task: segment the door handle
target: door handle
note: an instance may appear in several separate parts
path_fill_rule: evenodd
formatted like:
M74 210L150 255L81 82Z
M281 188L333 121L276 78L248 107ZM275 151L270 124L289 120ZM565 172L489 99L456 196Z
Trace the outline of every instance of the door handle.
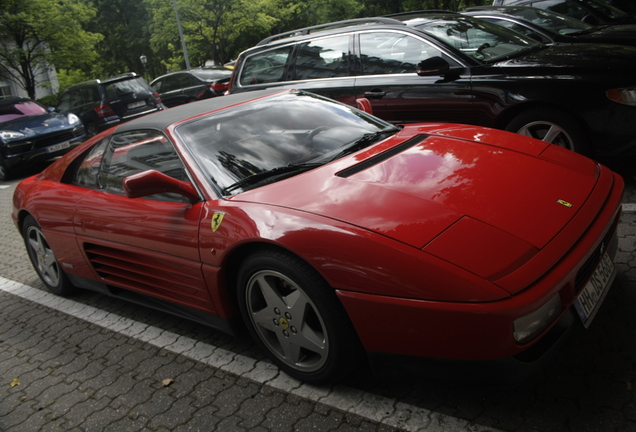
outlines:
M386 94L387 93L383 91L378 89L375 89L364 93L365 97L371 99L379 99L383 98Z

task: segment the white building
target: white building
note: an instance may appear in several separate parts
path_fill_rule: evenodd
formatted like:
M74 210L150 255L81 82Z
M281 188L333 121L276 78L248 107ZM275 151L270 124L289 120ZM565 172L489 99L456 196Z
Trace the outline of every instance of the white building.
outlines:
M59 88L57 77L55 70L52 66L51 68L38 74L36 78L36 100L57 93ZM0 97L9 96L13 96L28 97L28 93L18 84L0 70Z

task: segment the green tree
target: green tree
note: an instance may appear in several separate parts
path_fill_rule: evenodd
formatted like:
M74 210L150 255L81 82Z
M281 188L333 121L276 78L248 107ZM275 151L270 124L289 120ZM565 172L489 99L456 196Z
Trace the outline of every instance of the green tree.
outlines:
M150 27L151 13L143 1L117 0L84 0L98 11L97 15L90 21L90 27L101 33L106 37L98 44L97 49L100 55L100 59L93 67L91 73L96 77L106 77L127 72L136 72L143 75L147 71L157 71L161 69L160 61L151 55L150 36ZM147 65L143 64L140 59L143 54L147 57Z
M95 10L88 7L79 0L0 0L0 64L0 69L4 75L10 77L24 89L31 98L35 98L37 86L46 84L46 81L39 81L39 76L54 66L64 68L82 67L94 61L98 57L93 48L102 36L98 34L86 31L81 27L95 14Z
M216 64L223 64L244 47L245 35L250 35L250 43L254 43L254 36L259 37L266 34L277 22L276 18L268 15L262 2L250 0L178 0L178 10L191 66L199 66L212 59ZM151 41L155 55L162 57L164 66L170 70L180 69L185 66L176 20L174 6L172 0L145 0L152 12L152 34Z

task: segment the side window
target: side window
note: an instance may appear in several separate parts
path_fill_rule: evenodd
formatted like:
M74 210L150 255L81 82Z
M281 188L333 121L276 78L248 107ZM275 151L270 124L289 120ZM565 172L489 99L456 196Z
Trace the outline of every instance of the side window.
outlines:
M184 77L184 87L190 87L200 85L200 83L196 78L191 75L187 74L185 74Z
M192 84L190 78L190 76L186 74L179 74L177 78L176 88L180 89L190 87Z
M99 99L96 97L96 87L92 86L88 87L85 87L81 89L80 96L80 100L77 102L81 105L82 105L94 103Z
M70 92L65 92L61 97L58 105L57 110L61 112L68 112L71 108L71 96Z
M84 158L78 168L72 181L72 184L93 189L99 189L99 183L98 178L104 153L110 139L111 138L105 138L92 148Z
M441 51L431 45L412 36L399 33L388 32L386 33L360 33L360 49L364 76L365 75L409 73L415 73L417 64L421 61L430 57L442 55Z
M140 130L114 135L99 142L86 156L79 166L72 183L80 186L102 190L124 196L123 181L126 177L148 170L156 170L179 180L189 181L183 164L173 146L161 132L146 130ZM185 201L184 197L177 194L164 193L150 198L166 201Z
M319 40L301 44L298 53L295 64L294 79L298 80L335 77L349 76L349 35L329 38Z
M292 50L292 46L284 47L255 54L247 58L241 72L239 83L244 86L253 84L281 82L284 78L285 66Z
M164 82L165 84L165 79L159 79L153 83L151 87L154 91L159 92L163 92L165 91L165 87Z

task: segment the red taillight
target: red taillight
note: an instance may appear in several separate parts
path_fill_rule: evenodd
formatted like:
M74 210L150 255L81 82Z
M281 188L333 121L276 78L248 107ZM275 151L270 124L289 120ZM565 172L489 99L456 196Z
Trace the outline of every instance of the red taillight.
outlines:
M113 109L107 104L103 105L100 105L94 108L96 112L99 117L106 117L116 115Z
M210 85L211 89L212 89L217 92L222 92L226 91L229 87L229 82L215 82Z
M162 103L160 96L158 92L154 92L153 95L154 96L158 104Z

